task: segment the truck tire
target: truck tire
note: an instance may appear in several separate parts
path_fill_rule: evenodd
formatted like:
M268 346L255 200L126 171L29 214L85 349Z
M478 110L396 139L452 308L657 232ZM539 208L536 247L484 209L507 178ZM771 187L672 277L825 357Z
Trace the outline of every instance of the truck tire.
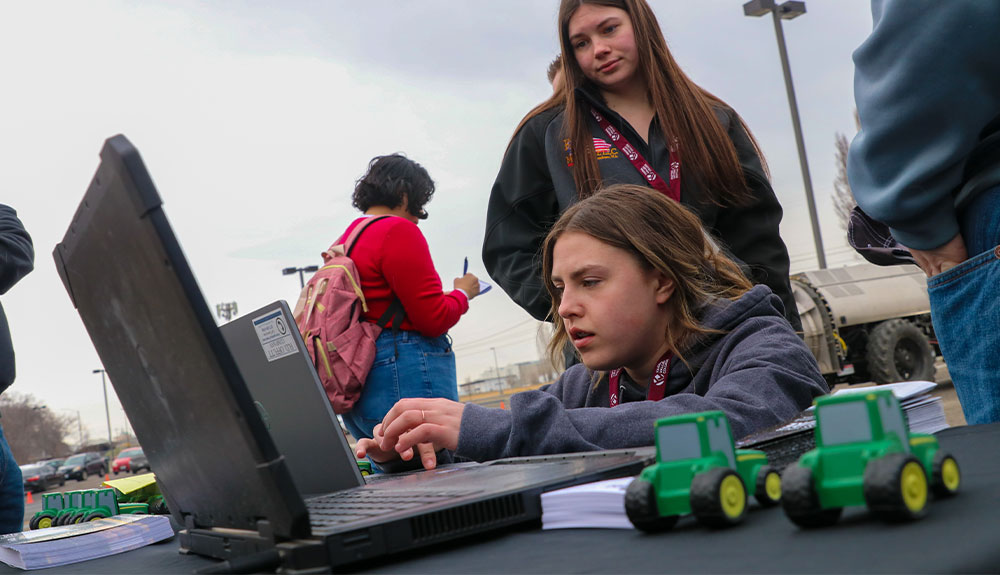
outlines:
M678 516L660 516L657 507L654 486L648 481L636 478L628 486L625 496L625 505L626 515L635 527L645 532L653 533L666 531L672 528L678 520Z
M882 384L903 381L926 380L933 381L935 374L935 354L927 336L912 322L902 319L892 319L879 323L870 332L867 349L867 364L870 377L875 383Z
M731 469L718 467L696 475L692 480L690 492L690 501L692 512L700 524L715 528L720 528L735 525L743 521L747 508L747 490L742 480L736 472Z
M771 507L780 503L781 495L781 478L777 471L769 465L764 465L759 470L757 474L754 496L758 503L763 507Z
M823 527L835 524L839 519L842 513L842 507L822 508L813 482L812 469L794 464L785 468L782 475L782 492L781 503L787 517L798 526L805 528Z
M928 502L928 481L923 467L916 458L902 453L894 453L869 462L865 469L863 480L863 490L864 498L869 509L875 516L888 521L907 521L921 518L926 514Z
M948 497L954 495L957 491L961 482L961 473L956 460L949 454L939 449L935 454L933 459L932 466L931 488L936 497Z

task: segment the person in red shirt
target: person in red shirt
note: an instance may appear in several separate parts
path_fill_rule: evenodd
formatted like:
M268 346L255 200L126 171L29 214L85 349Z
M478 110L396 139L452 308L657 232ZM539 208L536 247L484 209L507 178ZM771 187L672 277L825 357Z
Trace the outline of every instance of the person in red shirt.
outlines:
M387 312L393 317L376 341L376 357L359 399L352 409L342 416L348 431L357 439L372 437L372 430L399 399L409 397L440 397L457 400L457 380L454 355L448 331L469 308L469 301L479 293L479 279L469 272L453 281L454 290L445 293L432 261L427 243L417 224L428 216L424 208L434 194L434 182L421 165L399 154L375 157L370 163L366 174L357 181L352 204L365 215L349 224L338 242L342 242L361 221L375 216L392 216L372 222L357 239L350 256L357 267L368 308L363 320L375 323Z

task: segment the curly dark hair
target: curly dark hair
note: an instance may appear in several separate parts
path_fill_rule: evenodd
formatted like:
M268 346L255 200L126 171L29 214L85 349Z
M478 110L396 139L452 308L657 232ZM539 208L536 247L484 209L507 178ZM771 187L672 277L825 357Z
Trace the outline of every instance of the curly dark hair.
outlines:
M399 153L372 158L365 175L357 181L352 200L353 206L363 212L374 206L385 206L391 209L402 205L404 195L407 199L407 211L420 219L426 219L427 213L422 207L431 200L435 190L435 184L424 167Z

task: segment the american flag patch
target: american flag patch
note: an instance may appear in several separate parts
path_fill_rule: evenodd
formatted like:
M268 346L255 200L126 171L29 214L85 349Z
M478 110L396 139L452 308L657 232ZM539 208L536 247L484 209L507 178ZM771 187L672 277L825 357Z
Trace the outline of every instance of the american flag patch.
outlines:
M610 153L612 148L611 144L600 138L593 138L593 143L596 154Z

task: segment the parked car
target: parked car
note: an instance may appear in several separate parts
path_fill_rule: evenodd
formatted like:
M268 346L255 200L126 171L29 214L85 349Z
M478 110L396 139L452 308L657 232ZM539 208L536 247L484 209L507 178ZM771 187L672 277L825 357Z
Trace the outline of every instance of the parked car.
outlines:
M45 491L56 485L61 486L65 484L65 478L63 474L59 473L58 468L41 462L37 463L20 466L25 491L36 492Z
M89 474L103 475L107 473L107 463L105 458L100 454L96 452L86 452L73 455L66 459L63 464L59 469L66 479L76 479L83 482Z
M46 464L57 469L58 470L63 464L66 458L55 458L51 459L43 460L36 463Z
M141 447L135 447L122 450L112 464L112 472L116 475L120 472L126 472L130 471L134 474L144 469L151 470L148 460L144 454Z

